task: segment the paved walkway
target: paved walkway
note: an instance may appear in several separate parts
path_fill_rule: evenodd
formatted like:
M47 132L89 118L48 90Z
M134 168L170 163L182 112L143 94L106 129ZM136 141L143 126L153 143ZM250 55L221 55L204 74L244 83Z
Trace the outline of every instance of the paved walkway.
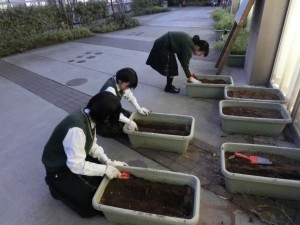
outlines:
M140 78L140 84L135 92L139 102L156 112L172 113L190 115L194 116L197 122L194 138L189 147L187 153L181 155L168 152L132 148L128 140L121 138L115 140L98 137L100 143L108 152L110 158L121 158L133 166L147 166L152 168L163 169L193 174L199 177L202 187L201 194L201 211L199 224L261 224L254 215L255 214L269 223L273 218L277 224L293 224L300 224L299 212L300 208L299 203L295 202L254 196L232 194L226 191L224 184L224 179L220 171L220 163L219 156L220 144L226 142L236 142L290 146L294 147L293 143L288 142L283 136L277 138L255 137L244 135L229 135L222 132L218 115L218 100L203 100L186 98L184 86L181 93L177 96L165 93L162 90L164 83L159 75L155 77L152 70L145 66L145 60L155 38L170 29L170 21L176 21L173 29L194 32L199 29L200 24L191 23L187 27L188 16L197 18L199 12L197 8L176 9L168 14L154 15L139 17L142 27L101 35L64 44L31 51L26 53L4 58L0 63L0 92L3 97L0 104L1 110L2 137L1 142L6 150L1 153L1 162L5 170L0 175L15 192L8 191L8 186L1 186L1 193L11 193L11 197L1 195L2 202L10 201L9 208L0 205L0 218L4 219L4 224L64 224L68 218L70 224L100 224L110 224L102 218L86 220L78 218L70 211L59 203L51 199L43 181L43 168L40 162L36 167L32 160L40 160L41 150L55 125L68 113L79 107L84 106L93 94L97 93L102 84L117 70L125 66L131 66L137 70ZM217 54L212 51L211 57L204 60L194 57L191 66L195 72L201 72L214 71L214 64ZM203 27L203 33L207 40L213 40L213 32L205 25L211 22L209 16L210 9L200 10ZM232 75L236 83L245 83L244 75L241 69L224 68L224 72ZM24 198L26 192L19 190L21 182L28 182L26 175L39 186L32 183L25 185L24 189L29 193L33 190L38 190L39 196L30 195L34 200ZM25 215L17 201L21 199L22 204L29 202L33 210L25 210ZM175 80L182 86L184 77L179 77ZM14 198L14 193L22 194L18 198ZM11 131L7 133L3 127L8 127ZM10 218L14 213L18 212L16 218ZM13 130L18 131L22 134L14 134ZM172 102L172 105L166 105L165 102ZM9 157L8 150L14 153ZM178 13L184 15L178 19ZM17 180L11 176L15 173ZM36 172L38 176L30 176ZM15 157L15 161L10 160ZM29 214L33 219L29 219Z

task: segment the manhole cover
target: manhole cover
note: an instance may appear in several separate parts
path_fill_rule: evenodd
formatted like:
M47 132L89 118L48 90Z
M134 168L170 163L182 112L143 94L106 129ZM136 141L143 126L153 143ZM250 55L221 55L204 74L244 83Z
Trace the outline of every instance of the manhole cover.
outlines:
M88 80L84 78L77 78L75 79L69 80L66 84L66 85L71 86L79 86L86 83Z

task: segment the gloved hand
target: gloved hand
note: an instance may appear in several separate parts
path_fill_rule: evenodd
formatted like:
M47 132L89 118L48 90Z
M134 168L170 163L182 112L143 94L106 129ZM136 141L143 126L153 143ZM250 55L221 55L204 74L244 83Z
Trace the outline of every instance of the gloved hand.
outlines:
M131 131L138 130L137 124L132 120L130 120L128 124L128 129Z
M121 174L119 170L113 166L107 165L107 167L105 171L105 174L109 179L118 178Z
M187 82L197 84L201 84L202 82L198 80L193 77L189 77L191 78L188 78Z
M128 164L127 163L115 160L113 160L113 161L109 159L106 161L106 165L115 166L113 167L120 166L128 166Z
M147 109L143 107L141 108L139 108L138 111L140 114L145 115L149 115L150 113L151 112Z

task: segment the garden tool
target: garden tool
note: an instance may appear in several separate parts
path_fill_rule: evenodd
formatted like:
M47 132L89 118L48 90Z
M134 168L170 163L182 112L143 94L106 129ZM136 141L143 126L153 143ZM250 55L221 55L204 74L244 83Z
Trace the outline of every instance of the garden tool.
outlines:
M119 178L120 179L127 179L131 178L131 174L128 172L123 171L122 173L121 171L121 174Z
M242 158L249 160L250 163L255 164L271 165L272 163L269 159L258 156L247 156L243 154L239 153L235 153L235 157Z

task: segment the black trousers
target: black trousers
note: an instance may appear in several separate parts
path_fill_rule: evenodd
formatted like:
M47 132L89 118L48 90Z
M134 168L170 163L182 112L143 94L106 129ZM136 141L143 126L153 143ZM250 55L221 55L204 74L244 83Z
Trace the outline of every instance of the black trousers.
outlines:
M60 200L83 218L91 217L97 215L103 214L99 211L94 209L92 205L92 199L95 193L103 178L98 176L87 176L75 174L68 170L65 171L60 171L54 172L46 171L46 175L45 180L49 188L51 194L53 198Z
M114 125L111 125L111 124L107 122L108 123L101 124L97 124L96 130L97 134L102 136L105 137L109 137L111 138L116 136L119 135L123 134L123 129L124 123L120 122ZM129 118L131 114L131 112L127 110L122 108L121 111L125 117Z

